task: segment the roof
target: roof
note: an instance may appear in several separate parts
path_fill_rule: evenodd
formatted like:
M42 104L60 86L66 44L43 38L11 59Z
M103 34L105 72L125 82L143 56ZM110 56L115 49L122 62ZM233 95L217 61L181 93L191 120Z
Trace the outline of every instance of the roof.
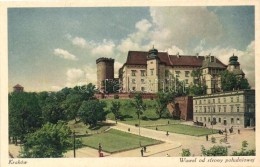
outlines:
M184 55L168 55L168 53L166 52L158 52L158 56L161 64L164 64L168 66L189 66L202 67L204 58L204 56L200 56ZM128 54L126 62L124 65L147 65L147 60L148 52L142 51L129 51ZM222 64L219 66L223 67L227 67L224 64L217 59L216 59L217 61L215 62Z
M14 88L22 88L24 87L18 84L13 87Z
M228 67L219 60L213 56L206 56L206 59L203 61L201 69L202 68L219 68L226 69L224 68Z

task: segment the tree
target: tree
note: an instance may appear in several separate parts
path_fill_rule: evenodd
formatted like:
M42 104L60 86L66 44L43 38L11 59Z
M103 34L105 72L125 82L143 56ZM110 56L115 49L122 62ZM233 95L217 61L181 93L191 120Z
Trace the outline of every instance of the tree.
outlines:
M121 115L120 108L121 107L121 103L118 101L112 101L112 105L109 110L114 114L115 118L115 120L120 119Z
M90 83L91 84L80 86L75 86L73 89L67 90L65 88L61 91L68 92L65 100L61 103L63 109L64 109L68 120L70 120L74 119L76 123L77 121L78 111L81 105L84 100L90 100L95 98L94 95L96 91L95 87L94 85Z
M46 98L44 106L42 107L43 113L44 122L46 123L48 122L56 124L59 120L67 120L67 117L64 109L62 106L62 102L66 99L66 95L63 93L59 91L60 92L53 92L48 94L50 95Z
M14 92L10 94L9 95L9 136L14 138L17 145L17 139L20 139L22 143L26 134L31 133L35 131L41 127L43 122L42 116L42 112L38 102L38 97L37 99L36 93L20 92Z
M250 86L247 79L246 78L242 78L228 71L224 71L220 73L221 77L221 86L224 91L232 91L233 89L237 90L238 89L250 89Z
M131 105L136 109L136 113L139 120L140 117L146 109L146 106L143 101L142 97L143 96L139 93L135 95L134 100L135 101L131 101Z
M96 100L87 100L89 101L84 101L80 107L78 113L80 118L83 122L83 123L87 125L89 124L91 128L96 126L98 121L102 121L106 120L106 116L107 114L104 110L105 106L106 108L106 103L102 101Z
M201 147L201 151L203 156L226 156L228 155L228 151L227 147L221 146L214 146L212 147L208 150L207 151L203 145Z
M74 145L72 145L71 130L66 125L64 122L60 121L57 124L47 123L40 129L33 133L27 135L26 137L26 141L22 147L22 150L20 154L20 157L27 158L50 158L63 157L63 153L68 152L66 151Z
M157 93L156 104L156 113L159 117L160 118L162 117L163 113L165 113L167 110L167 105L172 101L174 97L174 93L168 92L169 93L159 92Z
M255 150L246 150L247 146L248 146L248 142L247 141L243 141L242 143L242 147L240 152L238 151L234 151L232 154L232 156L255 156Z
M102 87L104 87L104 93L108 94L111 93L118 93L119 91L120 85L118 80L105 80L101 82Z

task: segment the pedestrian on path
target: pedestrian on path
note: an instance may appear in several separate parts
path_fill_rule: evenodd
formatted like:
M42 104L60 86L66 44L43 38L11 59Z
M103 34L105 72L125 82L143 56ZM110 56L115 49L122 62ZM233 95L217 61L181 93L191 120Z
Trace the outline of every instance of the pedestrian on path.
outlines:
M144 146L144 152L146 152L146 146Z
M238 134L240 134L240 129L238 129Z
M169 134L167 130L166 135L167 137Z
M128 132L130 132L130 128L128 128Z
M99 145L99 154L102 150L102 147L100 142Z
M166 157L170 157L170 156L167 152Z
M206 141L208 141L208 135L206 135Z
M143 152L144 154L143 148L141 148L141 155L143 158Z

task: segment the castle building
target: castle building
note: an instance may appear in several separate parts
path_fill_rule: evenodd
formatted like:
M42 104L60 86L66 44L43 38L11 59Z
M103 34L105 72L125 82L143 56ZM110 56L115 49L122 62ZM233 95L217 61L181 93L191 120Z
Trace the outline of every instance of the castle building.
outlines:
M244 77L244 72L240 69L240 65L238 61L238 57L233 55L230 58L227 66L214 56L209 55L205 56L193 55L170 55L166 52L158 52L157 49L153 48L148 51L129 51L127 57L126 61L119 70L119 78L114 78L114 59L103 57L96 60L97 68L97 87L102 93L105 87L101 84L106 80L114 80L119 81L119 87L118 92L125 93L137 92L150 93L156 93L161 90L167 90L176 91L176 82L180 82L184 88L199 82L207 87L206 94L210 94L222 91L220 73L223 71L227 70L239 77ZM197 76L193 75L195 71L199 72Z
M174 90L176 86L176 80L182 82L184 87L188 87L190 84L194 84L194 78L192 75L193 71L203 70L203 78L209 89L207 93L212 93L213 85L212 80L216 77L212 74L218 73L228 67L222 63L222 62L213 56L203 56L195 55L197 56L185 55L170 55L166 52L158 52L158 49L153 48L147 52L139 51L129 51L126 61L119 71L119 79L122 85L122 92L139 92L156 93L160 90Z
M210 125L212 124L241 127L255 126L255 90L239 90L241 91L236 91L217 93L212 94L208 95L198 96L193 97L193 122L202 122L203 124Z

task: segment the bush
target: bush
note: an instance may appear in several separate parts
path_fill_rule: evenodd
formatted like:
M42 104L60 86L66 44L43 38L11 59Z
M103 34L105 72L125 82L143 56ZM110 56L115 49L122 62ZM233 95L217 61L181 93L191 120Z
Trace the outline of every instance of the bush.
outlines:
M242 147L240 152L236 151L235 151L231 154L234 156L255 156L255 150L246 150L247 146L248 146L248 142L247 141L243 141L242 143Z
M226 156L228 155L228 151L227 147L221 146L214 146L212 147L208 150L207 151L203 145L200 147L202 147L201 150L203 156Z
M144 120L148 120L148 117L146 116L142 116L141 119Z
M182 149L182 155L180 156L184 157L188 157L191 156L190 150L188 149Z

